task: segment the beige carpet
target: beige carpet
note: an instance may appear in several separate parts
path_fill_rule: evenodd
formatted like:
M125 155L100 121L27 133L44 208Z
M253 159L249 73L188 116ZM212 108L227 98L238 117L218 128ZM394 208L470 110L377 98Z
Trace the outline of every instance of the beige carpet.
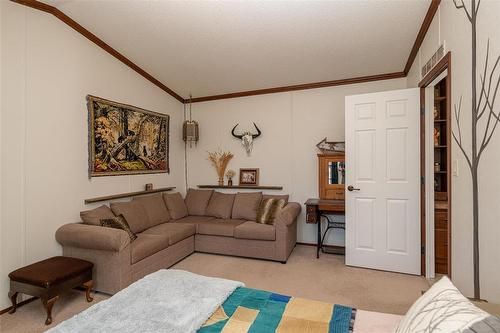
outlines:
M173 267L204 275L227 278L244 282L247 287L261 289L289 295L356 307L360 309L399 314L404 314L410 306L429 285L426 279L421 277L348 267L344 265L344 256L322 254L319 260L315 258L315 247L297 246L286 265L275 262L198 253L193 254ZM45 315L40 301L37 300L20 308L13 315L5 314L0 316L0 332L41 332L48 328L44 325ZM55 305L53 311L54 325L85 309L89 306L109 297L98 292L93 303L86 303L83 292L73 291L63 295Z

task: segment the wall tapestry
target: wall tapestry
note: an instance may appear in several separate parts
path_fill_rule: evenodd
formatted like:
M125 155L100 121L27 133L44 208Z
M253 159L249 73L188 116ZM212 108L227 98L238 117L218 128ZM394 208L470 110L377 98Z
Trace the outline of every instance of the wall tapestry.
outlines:
M482 68L478 68L477 45L477 21L481 0L472 0L467 4L462 0L453 0L456 9L462 10L470 24L472 33L471 38L471 69L471 115L472 119L471 128L471 142L467 143L462 140L462 131L460 119L462 106L462 97L460 97L458 105L455 105L455 115L457 131L452 132L454 139L465 158L470 171L472 180L473 234L473 261L474 299L480 299L480 287L479 224L479 193L478 172L481 159L495 132L500 121L500 109L495 104L500 84L500 55L490 58L490 44L489 39L486 46L486 54ZM471 152L466 152L469 145Z
M89 127L89 178L99 176L141 174L150 173L169 173L168 153L169 149L169 116L162 114L88 95L87 100Z

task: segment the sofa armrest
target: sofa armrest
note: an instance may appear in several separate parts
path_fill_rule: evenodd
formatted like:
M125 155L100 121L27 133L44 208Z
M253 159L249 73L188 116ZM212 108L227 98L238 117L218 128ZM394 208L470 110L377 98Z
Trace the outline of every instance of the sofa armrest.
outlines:
M61 245L65 246L88 249L111 251L115 251L118 252L124 249L130 242L130 240L127 233L123 230L80 223L72 223L61 226L56 232L56 239Z
M291 226L294 222L296 222L298 216L301 210L301 206L299 203L293 202L289 202L279 213L276 217L275 222L275 226L280 227L284 226L287 227Z

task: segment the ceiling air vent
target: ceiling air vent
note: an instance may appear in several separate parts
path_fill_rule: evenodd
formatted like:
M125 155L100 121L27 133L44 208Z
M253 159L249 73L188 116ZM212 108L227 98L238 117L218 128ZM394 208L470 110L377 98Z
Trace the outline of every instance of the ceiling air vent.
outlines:
M445 44L443 43L432 56L422 68L421 75L422 73L422 78L426 76L431 70L443 57L445 53Z

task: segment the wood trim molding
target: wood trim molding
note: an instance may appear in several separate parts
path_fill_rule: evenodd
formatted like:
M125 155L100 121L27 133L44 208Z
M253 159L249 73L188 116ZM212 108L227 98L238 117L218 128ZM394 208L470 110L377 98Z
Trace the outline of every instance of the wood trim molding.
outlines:
M419 82L418 87L422 88L427 86L445 70L451 66L451 52L449 51L427 74L423 79Z
M143 69L134 63L122 54L113 48L98 37L85 28L55 7L36 0L10 0L13 2L51 14L53 15L91 41L114 57L126 65L152 83L176 99L182 103L185 103L185 99L176 93Z
M448 52L431 70L419 83L418 86L420 89L420 107L425 110L425 100L426 102L425 91L426 87L430 84L444 71L448 69L447 78L446 93L447 97L446 104L446 117L447 121L446 134L446 144L449 150L452 145L451 136L451 127L452 121L451 114L452 110L451 101L451 86L452 82L451 59L451 52ZM448 220L447 240L448 242L448 275L451 280L452 276L452 227L453 223L452 218L452 166L451 149L447 155L447 165L448 171L447 176L448 210L447 208ZM425 167L426 163L425 154L425 144L426 126L424 113L421 113L421 130L420 137L421 147L420 152L421 166L420 164L421 174L425 174ZM421 245L427 248L427 241L425 233L426 227L425 204L422 204L421 207ZM426 266L425 253L421 258L421 273L425 276ZM425 190L425 185L421 185L421 202L425 203L425 199L427 194Z
M344 85L362 83L383 80L402 78L406 76L403 72L393 72L395 73L390 73L367 76L329 81L294 85L269 88L239 92L208 96L193 98L192 103L224 99L234 98L257 95L276 93L310 89Z
M432 0L423 22L418 33L415 41L403 71L406 77L409 72L413 64L419 50L422 44L427 32L438 9L441 2L441 0Z
M284 86L253 90L214 95L192 98L193 103L200 102L267 94L319 88L362 83L406 77L414 61L437 10L441 0L432 0L423 22L421 26L403 71L397 72L350 78L328 81ZM185 99L137 65L85 28L55 7L36 0L9 0L11 1L32 8L51 14L100 47L114 57L123 63L155 85L182 103L186 104L190 102L189 99Z

